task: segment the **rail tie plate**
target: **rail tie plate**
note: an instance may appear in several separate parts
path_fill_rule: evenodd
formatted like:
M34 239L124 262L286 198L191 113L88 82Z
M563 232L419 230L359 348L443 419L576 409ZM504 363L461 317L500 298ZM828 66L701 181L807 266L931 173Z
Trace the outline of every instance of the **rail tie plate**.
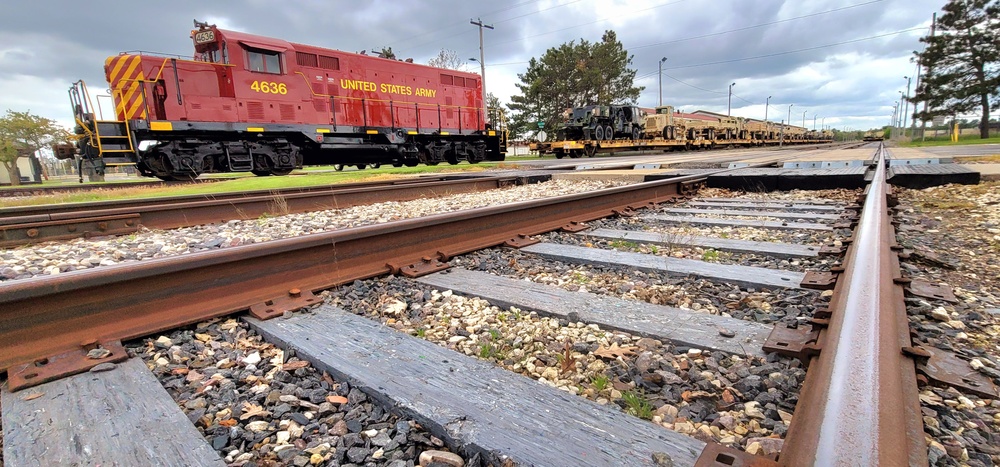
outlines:
M87 371L101 363L114 363L123 361L128 358L127 352L118 340L100 341L82 343L78 348L45 358L37 359L32 362L13 366L8 369L8 383L10 391L16 391Z

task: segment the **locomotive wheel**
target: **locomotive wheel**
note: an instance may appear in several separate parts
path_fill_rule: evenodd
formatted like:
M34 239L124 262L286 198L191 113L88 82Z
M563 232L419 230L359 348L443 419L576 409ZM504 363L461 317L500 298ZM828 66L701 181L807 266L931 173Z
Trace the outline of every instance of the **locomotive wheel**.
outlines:
M342 164L334 164L334 166L333 166L336 171L343 171L344 167L344 165Z
M609 125L610 126L605 126L605 139L608 140L613 140L614 138L614 129Z
M293 169L287 169L283 170L273 170L270 174L277 176L283 176L287 175L291 173Z
M555 151L555 157L558 159L560 159L564 158L565 154L565 153L561 151L557 151L556 153Z
M367 166L364 164L358 164L356 166L358 170L364 170Z
M392 165L394 167L402 167L403 165L403 163L399 162L393 162Z
M371 166L373 169L377 169L381 167L381 163L373 163L375 164L371 164Z
M600 126L597 126L595 130L595 139L596 141L600 141L604 140L605 133L604 132L604 127Z
M570 153L570 157L575 159L576 158L580 158L583 156L582 151L578 150L571 150Z
M449 164L453 165L457 165L459 162L457 156L454 151L448 151L445 155L445 159Z
M257 176L270 176L272 172L268 171L256 170L252 170L251 173Z
M404 165L408 167L414 167L418 165L419 164L419 160L415 159L408 159L404 161Z

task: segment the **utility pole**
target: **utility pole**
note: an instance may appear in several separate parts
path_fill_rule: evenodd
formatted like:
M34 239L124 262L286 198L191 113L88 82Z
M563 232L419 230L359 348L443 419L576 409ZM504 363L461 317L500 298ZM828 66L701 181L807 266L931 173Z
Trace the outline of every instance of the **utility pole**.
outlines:
M814 114L813 129L814 132L816 129L816 122L818 114Z
M661 107L663 106L662 99L662 64L669 59L666 57L662 57L658 64L659 86L658 90L659 96L659 106Z
M930 37L935 37L936 17L936 11L932 17L932 21L930 33ZM923 142L925 138L926 126L926 120L922 118L922 131L921 139ZM924 100L923 104L923 114L924 112L926 115L928 103L927 100ZM927 73L929 74L931 73L930 66ZM919 88L919 77L918 79L918 90Z
M779 142L779 147L782 147L783 143L785 126L785 120L781 120L781 130Z
M728 116L731 116L731 104L732 92L732 88L737 83L733 82L729 87L729 109L727 113Z
M807 111L804 111L803 114L802 122L802 126L804 130L806 129L806 125L805 122Z
M485 67L484 44L483 28L494 29L493 25L484 25L480 18L474 21L470 20L471 24L478 26L479 30L480 55L481 73L482 99L484 110L486 110L487 104L487 94L485 80ZM488 124L490 120L488 111L485 111L485 120Z

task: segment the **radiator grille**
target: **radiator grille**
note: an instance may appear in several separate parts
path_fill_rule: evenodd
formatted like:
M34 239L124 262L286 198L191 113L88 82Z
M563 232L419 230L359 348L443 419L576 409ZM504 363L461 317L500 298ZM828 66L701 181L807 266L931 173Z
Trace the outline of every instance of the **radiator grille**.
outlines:
M247 108L248 116L250 120L258 120L256 121L264 120L265 116L264 111L264 106L262 102L258 102L249 101L247 104Z

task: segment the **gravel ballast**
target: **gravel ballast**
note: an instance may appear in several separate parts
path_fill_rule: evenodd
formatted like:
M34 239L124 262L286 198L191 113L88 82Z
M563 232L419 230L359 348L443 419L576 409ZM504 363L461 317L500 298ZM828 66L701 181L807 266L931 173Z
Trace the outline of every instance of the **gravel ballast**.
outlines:
M583 181L550 181L550 182L403 202L387 202L334 210L243 220L234 220L221 224L204 225L164 231L145 231L130 235L45 243L0 251L0 281L14 280L142 260L262 242L360 226L476 208L584 192L628 184L621 182Z

